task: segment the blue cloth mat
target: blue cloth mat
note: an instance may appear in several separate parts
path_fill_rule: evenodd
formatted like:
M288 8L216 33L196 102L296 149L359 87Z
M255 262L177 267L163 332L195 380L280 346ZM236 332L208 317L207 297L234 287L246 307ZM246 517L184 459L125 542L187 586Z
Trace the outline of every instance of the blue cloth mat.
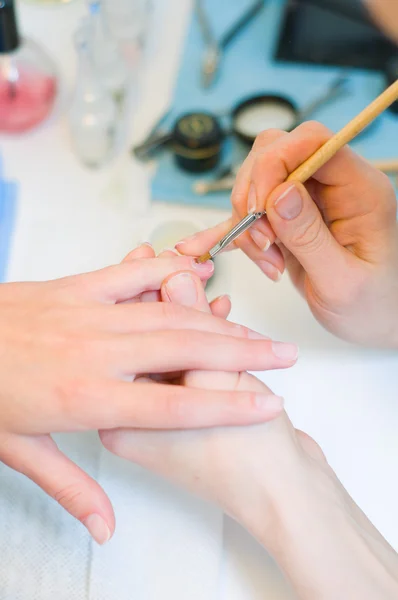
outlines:
M15 221L18 186L16 182L3 180L2 163L0 156L0 282L4 281L6 276L8 263L10 247Z
M300 108L321 95L330 82L341 71L337 68L276 62L273 57L283 16L285 0L265 0L265 7L261 14L236 38L226 52L218 80L210 90L203 90L200 85L200 67L203 55L203 44L195 14L193 14L182 54L182 60L171 105L172 110L164 124L168 129L183 112L202 110L224 114L246 97L260 93L273 93L287 96ZM156 172L152 182L152 198L157 201L224 208L229 208L229 193L225 192L199 196L192 191L192 184L201 176L184 173L174 163L174 159L170 153L164 152L159 158ZM351 70L349 88L350 93L318 110L313 116L336 132L381 92L385 84L382 76L374 72L362 70ZM398 117L387 111L365 132L351 143L352 148L370 160L398 157ZM252 2L251 0L205 0L216 34L221 35ZM228 139L223 150L222 166L240 162L247 152L240 143L233 139ZM222 121L228 125L229 116ZM213 172L208 178L214 178Z

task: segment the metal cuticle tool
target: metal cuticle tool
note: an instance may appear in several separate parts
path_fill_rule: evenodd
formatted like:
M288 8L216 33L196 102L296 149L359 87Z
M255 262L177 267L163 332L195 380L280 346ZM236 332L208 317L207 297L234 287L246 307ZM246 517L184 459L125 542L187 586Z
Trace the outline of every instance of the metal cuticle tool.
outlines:
M212 248L205 254L195 259L199 263L203 263L213 259L214 257L232 243L240 236L250 228L252 224L265 215L265 211L250 213L245 217L232 229Z

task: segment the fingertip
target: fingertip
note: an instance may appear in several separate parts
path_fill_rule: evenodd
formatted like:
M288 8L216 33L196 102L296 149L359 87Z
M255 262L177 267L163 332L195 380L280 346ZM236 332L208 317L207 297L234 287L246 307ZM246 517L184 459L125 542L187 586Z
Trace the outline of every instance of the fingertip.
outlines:
M281 414L284 408L284 400L281 396L272 395L261 393L257 393L255 399L256 405L259 410L270 420L274 419Z
M142 258L154 258L155 254L154 250L150 242L143 242L142 244L133 250L123 259L123 263Z
M299 353L299 349L297 345L292 343L276 342L272 342L271 346L273 354L279 359L286 362L291 363L296 363L298 359Z
M103 545L107 543L111 538L113 536L114 530L111 529L105 519L101 515L94 513L82 520L82 523L86 528L89 532L91 536L99 545Z
M275 283L277 283L281 280L282 276L282 272L273 265L267 261L265 260L260 260L255 262L260 269L269 279Z
M226 319L229 315L231 311L232 306L231 299L229 295L223 295L213 300L210 304L210 307L213 315L221 318Z

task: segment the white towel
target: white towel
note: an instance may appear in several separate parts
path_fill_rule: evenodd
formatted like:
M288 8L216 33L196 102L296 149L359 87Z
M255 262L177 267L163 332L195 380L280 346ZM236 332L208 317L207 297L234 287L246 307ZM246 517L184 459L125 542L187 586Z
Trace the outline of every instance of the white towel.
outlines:
M110 496L115 508L117 517L117 530L113 540L105 547L94 547L89 600L157 600L161 599L218 600L218 582L221 562L222 542L222 514L218 509L179 490L148 472L110 454L103 450L99 481Z

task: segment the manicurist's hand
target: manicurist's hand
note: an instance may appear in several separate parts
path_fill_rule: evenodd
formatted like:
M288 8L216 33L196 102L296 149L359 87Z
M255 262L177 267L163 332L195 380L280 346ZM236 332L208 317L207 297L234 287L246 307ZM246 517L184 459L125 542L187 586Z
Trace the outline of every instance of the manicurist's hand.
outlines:
M280 368L292 365L295 361L287 358L283 344L273 344L262 336L211 314L206 314L187 307L169 304L137 302L147 294L158 294L163 280L176 271L195 272L202 282L210 277L214 268L211 263L200 266L187 257L145 258L152 250L145 245L129 255L124 263L95 272L44 283L13 283L0 285L0 461L28 476L85 525L98 542L105 542L114 531L114 518L111 504L103 491L91 478L59 451L50 433L125 427L164 429L194 428L228 424L260 423L274 417L281 409L281 402L266 389L259 392L209 389L205 386L192 389L179 385L143 384L138 377L143 374L154 373L163 375L189 369L232 370Z
M283 183L289 175L331 137L332 133L320 123L311 122L301 125L291 133L274 130L265 131L258 138L238 174L232 195L233 215L228 221L176 246L182 254L199 255L207 250L234 224L251 210L267 210L267 216L260 220L237 241L237 245L249 256L270 279L278 281L286 265L294 283L304 295L314 315L328 330L344 339L362 344L386 347L398 347L398 233L396 221L397 204L394 190L388 178L347 147L341 150L305 184Z
M398 557L348 495L327 463L318 445L303 433L294 429L286 414L266 424L185 431L140 431L126 428L99 433L104 445L117 455L135 462L177 483L190 491L216 503L249 530L277 560L301 600L373 599L395 600L398 596ZM214 372L193 370L184 374L179 382L193 389L205 387L214 390L248 390L265 393L270 391L263 383L245 372ZM162 288L163 301L182 303L208 313L210 309L200 280L194 275L183 271L166 279ZM227 302L220 301L226 314L229 307ZM152 379L144 379L149 385Z

